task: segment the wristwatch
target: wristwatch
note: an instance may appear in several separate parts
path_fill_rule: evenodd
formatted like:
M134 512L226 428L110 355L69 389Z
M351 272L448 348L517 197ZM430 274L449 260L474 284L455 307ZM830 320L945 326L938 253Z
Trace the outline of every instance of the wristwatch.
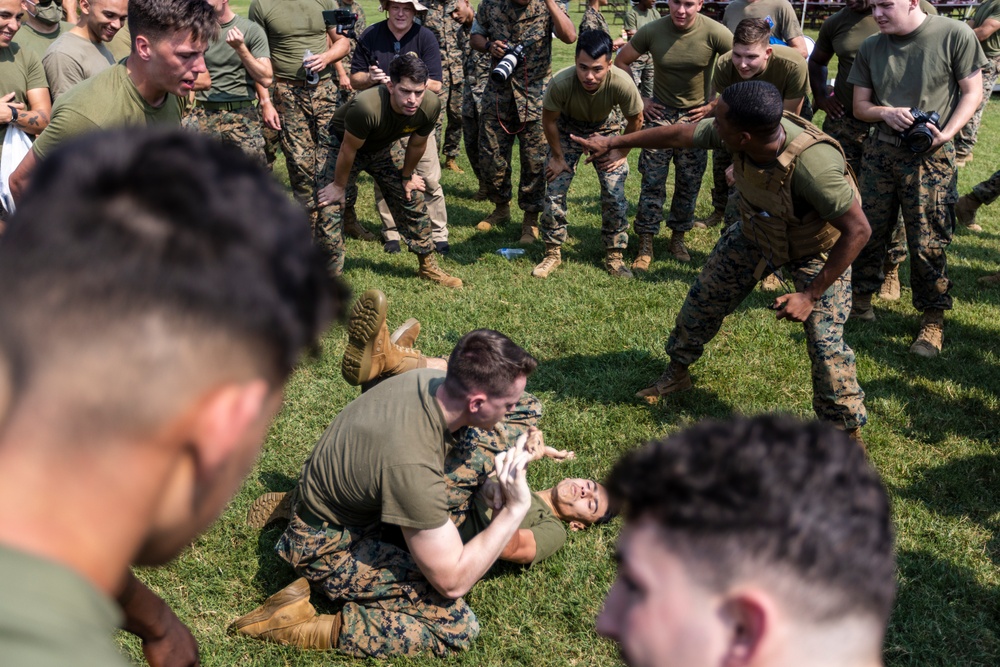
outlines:
M11 112L11 118L8 124L11 124L16 122L18 118L18 110L15 106L7 105Z

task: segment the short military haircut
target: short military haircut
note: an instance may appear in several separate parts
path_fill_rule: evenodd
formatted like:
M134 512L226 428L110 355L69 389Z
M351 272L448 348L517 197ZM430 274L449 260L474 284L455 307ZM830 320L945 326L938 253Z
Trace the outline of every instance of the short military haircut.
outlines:
M451 396L462 396L474 391L481 391L492 397L506 395L517 378L530 376L537 367L537 360L503 334L490 329L478 329L464 335L455 346L449 358L445 387Z
M428 71L426 65L416 53L412 52L407 52L393 59L389 65L388 72L390 79L394 84L398 84L403 78L407 78L415 83L420 84L425 83L428 79Z
M211 41L217 37L219 28L214 9L210 3L205 0L129 0L127 22L134 50L136 36L141 35L152 41L158 41L174 33L181 32L189 32L195 41Z
M805 423L783 416L763 416L703 423L627 454L611 471L607 485L612 498L623 503L626 520L650 519L659 527L666 549L681 559L704 584L720 592L747 579L762 581L799 616L820 623L861 615L873 617L886 626L895 594L895 568L889 499L883 485L861 449L842 432L825 423Z
M734 33L733 43L749 46L760 44L766 45L770 43L771 32L771 28L766 19L758 18L747 18L740 21Z
M91 134L66 143L40 164L0 243L0 368L7 361L9 386L15 404L21 394L65 402L65 421L90 432L149 427L192 393L222 382L262 377L278 387L292 370L303 350L313 346L332 318L341 316L347 289L328 276L323 259L314 246L306 214L265 171L240 150L188 131L132 128Z
M613 53L613 44L609 35L602 30L588 30L581 33L578 38L575 52L577 56L582 52L596 60L602 57L611 57Z
M738 130L754 134L770 134L778 128L783 114L783 102L780 92L773 84L758 80L736 82L728 87L722 92L721 98L728 107L725 118Z

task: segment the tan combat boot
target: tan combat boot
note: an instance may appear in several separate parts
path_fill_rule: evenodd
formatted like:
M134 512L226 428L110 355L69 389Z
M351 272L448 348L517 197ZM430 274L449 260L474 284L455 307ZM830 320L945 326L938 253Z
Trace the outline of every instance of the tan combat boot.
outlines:
M872 294L865 294L853 293L851 312L850 310L849 319L864 321L874 321L876 318L871 302Z
M637 256L631 266L632 271L637 272L643 272L648 271L650 265L653 258L653 235L646 233L639 233L639 247Z
M385 294L378 290L367 290L352 307L348 325L348 342L342 361L342 375L349 384L356 386L386 374L397 374L416 368L426 367L426 358L418 351L411 348L398 346L390 341L385 319L387 304Z
M866 451L866 444L862 437L861 431L861 427L857 427L852 429L847 429L845 432L851 441L852 441L859 445L862 449Z
M274 522L290 520L295 501L296 491L290 492L273 492L262 494L251 505L247 514L247 524L250 528L260 530Z
M374 241L377 239L376 235L364 228L357 219L354 206L345 208L342 219L344 234L349 237L365 241Z
M390 335L390 342L403 347L414 347L417 338L421 330L421 323L415 318L409 318Z
M506 225L510 221L511 215L509 202L496 204L494 211L483 220L476 225L477 230L483 232L490 231L493 227Z
M694 225L695 228L704 229L714 227L722 223L724 216L724 211L714 210L712 214L706 218L696 221Z
M538 212L525 212L523 219L521 231L521 236L518 242L521 245L529 245L533 243L537 240L539 235L538 224Z
M444 169L460 174L465 174L464 170L460 168L457 162L455 157L448 157L445 162L443 166Z
M977 232L981 232L982 228L975 220L977 211L981 204L973 199L970 195L962 195L959 199L955 206L955 212L958 222L963 225L970 231Z
M612 276L622 278L632 278L633 274L626 265L623 259L623 252L619 249L607 249L605 263L605 267L608 273Z
M681 262L686 263L691 261L691 257L687 248L684 242L685 232L679 232L675 231L672 234L668 247L668 252L676 259Z
M899 274L898 265L887 261L884 267L885 279L879 290L878 295L880 299L888 301L896 301L900 299L901 295L901 288Z
M648 404L656 404L661 396L692 389L693 384L686 366L676 362L671 361L664 373L650 386L638 392L636 396L643 399Z
M776 273L770 273L760 282L760 289L763 291L779 291L782 287L782 282L780 276Z
M937 357L943 346L943 309L926 309L923 314L920 332L909 349L910 353L927 358Z
M308 579L302 577L267 599L264 604L231 624L228 630L244 635L285 645L291 645L309 649L332 649L337 647L342 620L341 614L327 615L318 615L309 601L310 589Z
M977 283L982 286L990 286L1000 284L1000 272L995 274L980 277L977 279Z
M557 267L561 264L561 246L557 244L545 244L546 250L542 260L533 270L531 275L537 278L545 278Z
M428 253L424 255L418 255L419 264L418 275L419 277L439 284L447 287L458 288L463 286L461 279L451 276L438 266L434 253Z

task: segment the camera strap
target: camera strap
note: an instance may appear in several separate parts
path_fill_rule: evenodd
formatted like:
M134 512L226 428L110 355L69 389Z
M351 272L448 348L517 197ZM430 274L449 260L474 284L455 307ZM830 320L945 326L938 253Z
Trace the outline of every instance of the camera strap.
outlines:
M496 99L496 111L498 122L502 130L508 135L514 135L518 134L524 130L527 124L526 116L528 103L527 94L528 81L527 70L527 58L522 58L524 77L525 100L523 109L519 116L525 118L519 128L515 130L509 130L500 117L499 110L499 95ZM513 85L512 87L512 95L513 93Z

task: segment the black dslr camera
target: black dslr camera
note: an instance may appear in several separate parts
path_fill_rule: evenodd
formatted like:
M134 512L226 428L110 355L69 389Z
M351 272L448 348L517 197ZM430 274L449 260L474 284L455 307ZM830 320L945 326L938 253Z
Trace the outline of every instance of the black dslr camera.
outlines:
M522 60L524 49L524 45L508 45L505 55L499 61L491 73L491 78L495 83L502 84L508 81L514 69L520 65Z
M940 116L936 111L928 113L916 108L911 108L910 112L914 119L912 125L900 134L903 143L913 152L919 154L929 151L934 139L934 134L927 128L928 124L940 129Z
M350 39L356 39L355 25L358 19L358 14L354 14L350 10L341 8L333 10L324 10L322 13L326 27L335 26L337 34L343 35Z

